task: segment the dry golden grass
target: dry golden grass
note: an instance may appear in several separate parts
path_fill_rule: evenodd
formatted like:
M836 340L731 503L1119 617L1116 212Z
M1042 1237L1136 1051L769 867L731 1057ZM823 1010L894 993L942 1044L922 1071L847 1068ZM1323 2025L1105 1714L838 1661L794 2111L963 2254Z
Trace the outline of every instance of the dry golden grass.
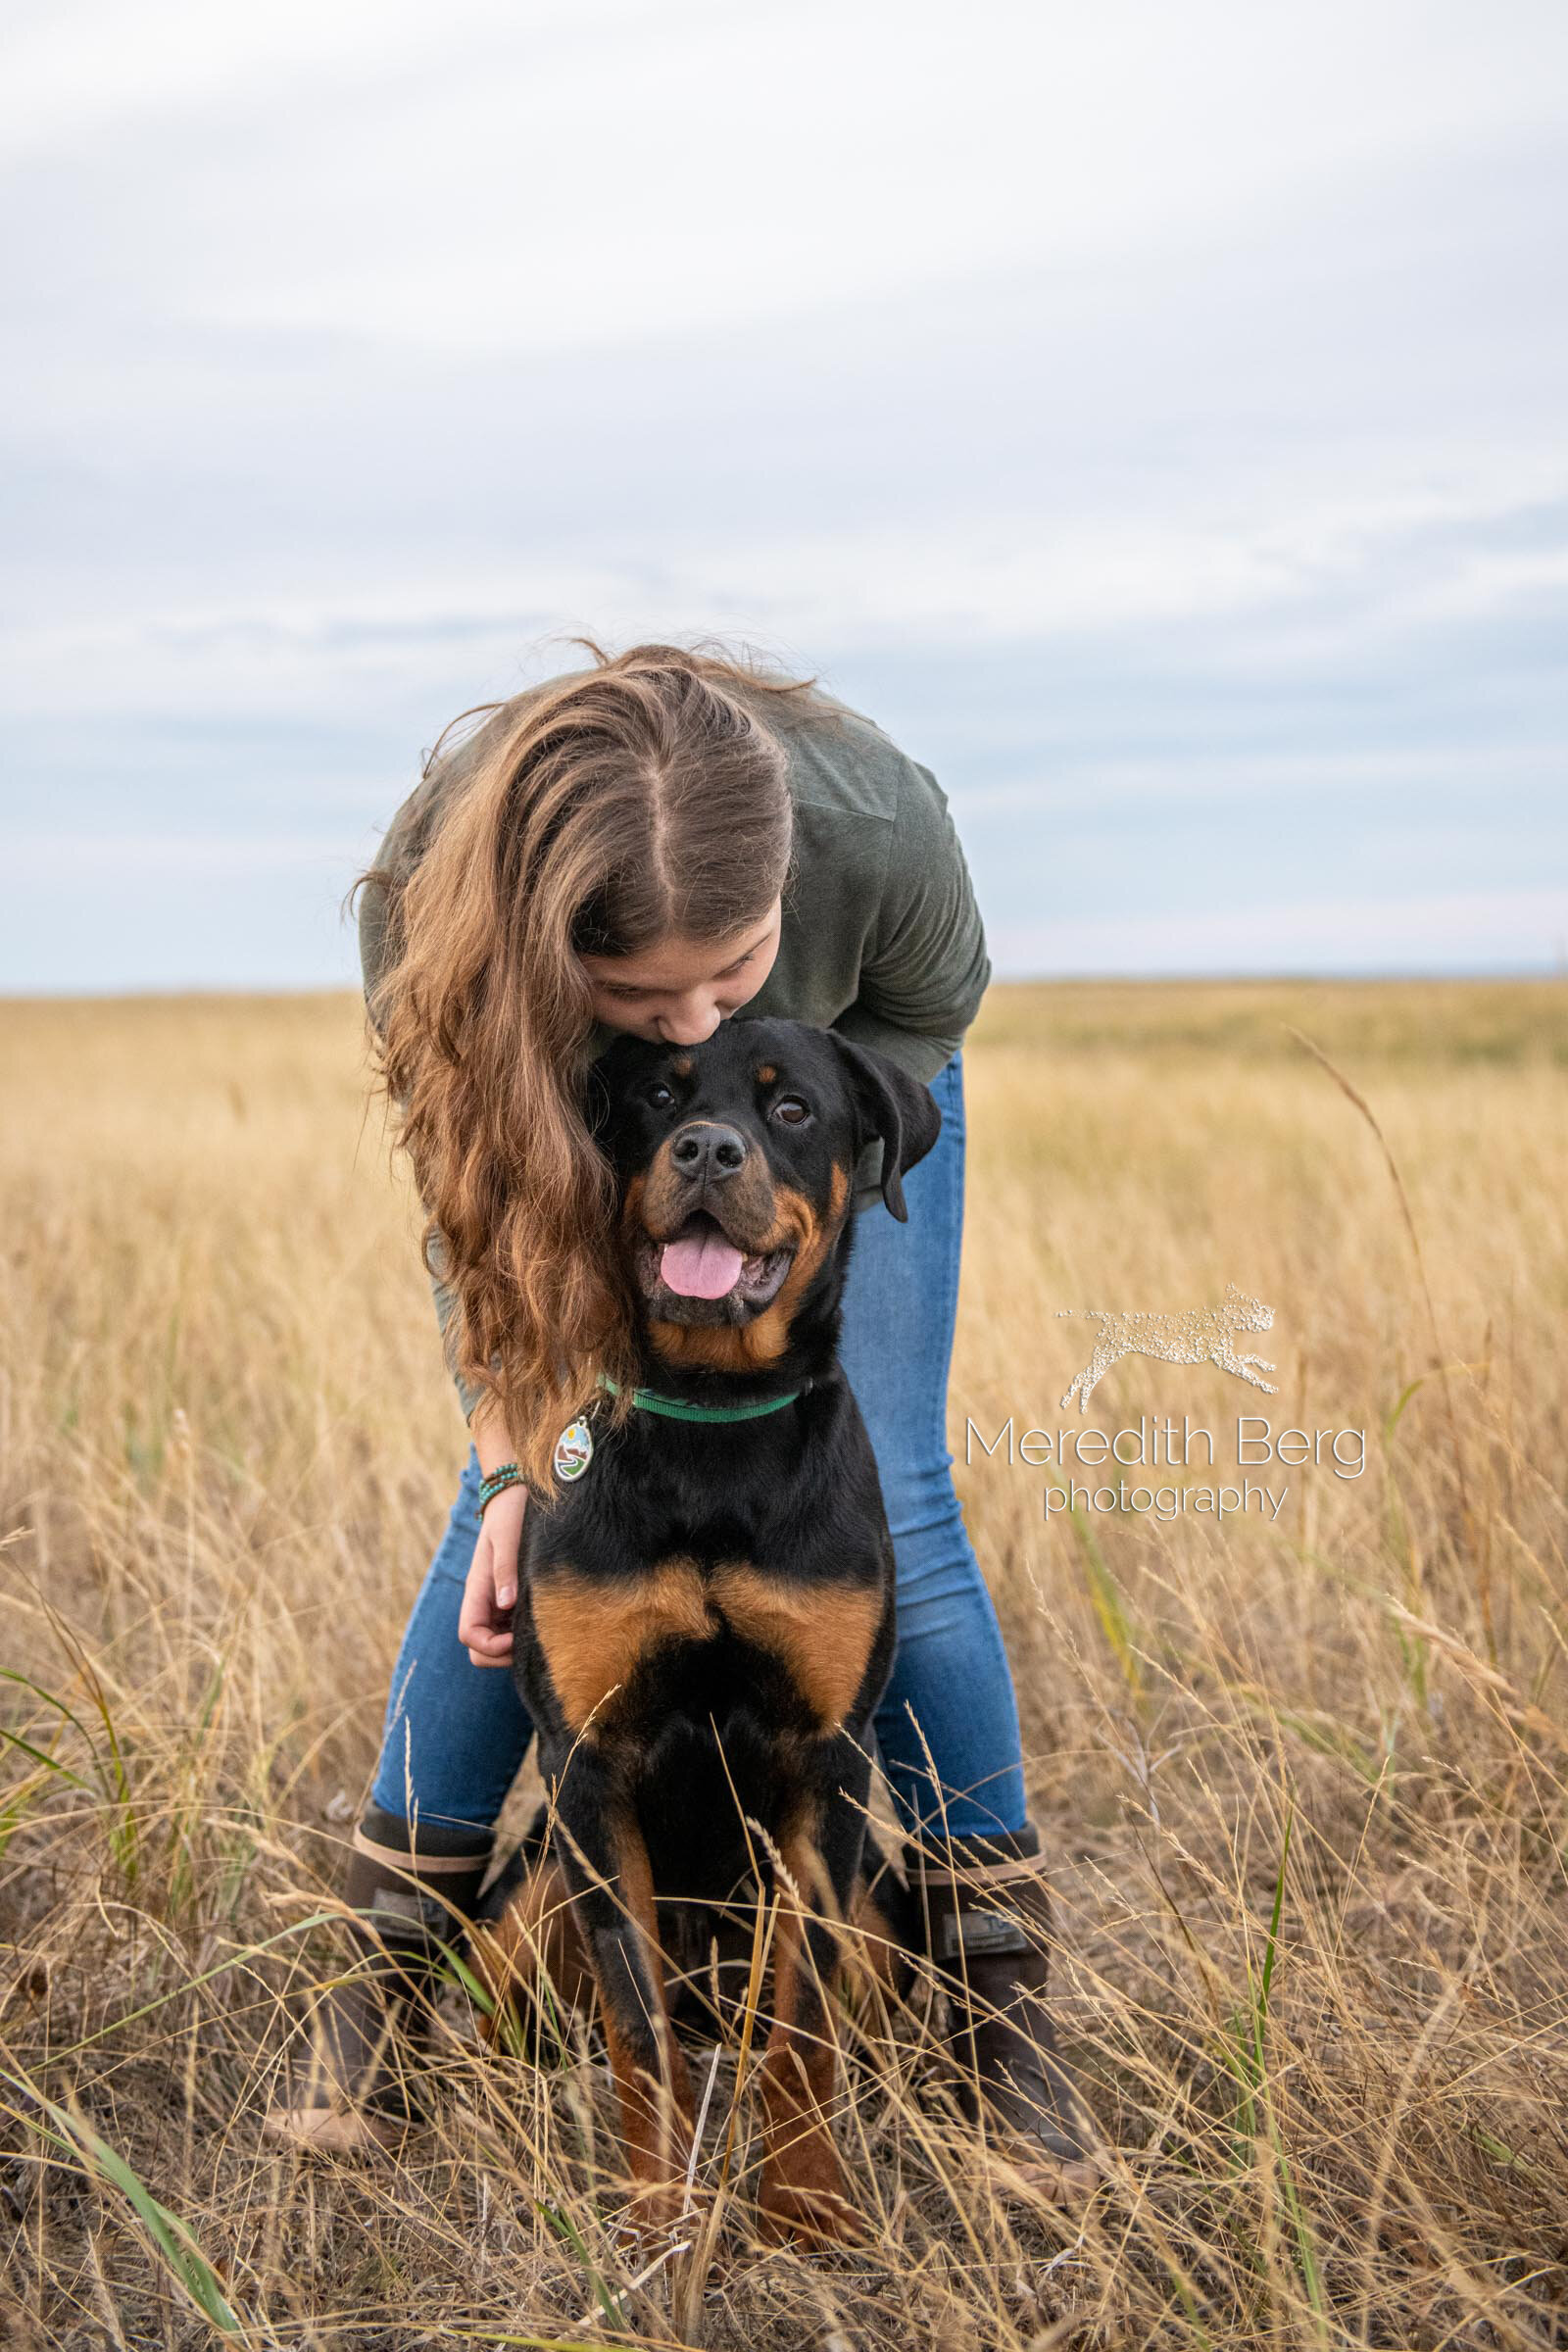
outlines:
M1074 2052L1122 2161L1088 2215L1059 2218L1006 2201L973 2141L940 2115L913 2029L866 2044L841 2132L877 2242L863 2257L760 2251L749 2230L750 2109L719 2229L644 2279L610 2230L614 2152L601 2082L585 2062L542 2075L453 2041L438 2064L430 2124L392 2161L295 2160L259 2133L286 1988L329 1968L336 1941L318 1926L372 1759L390 1662L463 1454L403 1189L363 1107L358 1012L347 998L0 1007L0 1542L7 1630L0 1774L0 2338L22 2346L367 2346L638 2341L732 2346L1492 2345L1568 2344L1568 1597L1563 1364L1568 1031L1560 984L999 987L970 1042L970 1209L950 1429L970 1526L1006 1629L1025 1719L1032 1795L1057 1860L1060 1998ZM1278 1398L1213 1372L1128 1358L1094 1396L1088 1421L1110 1432L1146 1414L1367 1431L1367 1472L1252 1470L1290 1494L1279 1518L1044 1517L1045 1471L964 1452L965 1425L1055 1428L1087 1333L1058 1308L1196 1306L1232 1281L1273 1303ZM1374 1112L1404 1183L1421 1267L1377 1135L1286 1024L1317 1042ZM707 2177L722 2144L728 2064L709 2122Z

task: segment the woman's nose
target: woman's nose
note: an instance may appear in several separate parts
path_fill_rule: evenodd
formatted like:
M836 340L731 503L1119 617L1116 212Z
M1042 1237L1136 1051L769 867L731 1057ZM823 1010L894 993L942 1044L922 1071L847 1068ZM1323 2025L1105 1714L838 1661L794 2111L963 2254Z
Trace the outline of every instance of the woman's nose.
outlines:
M712 1035L720 1020L716 1007L710 1003L703 1005L678 1007L661 1018L660 1025L664 1043L677 1046L691 1046L703 1043Z

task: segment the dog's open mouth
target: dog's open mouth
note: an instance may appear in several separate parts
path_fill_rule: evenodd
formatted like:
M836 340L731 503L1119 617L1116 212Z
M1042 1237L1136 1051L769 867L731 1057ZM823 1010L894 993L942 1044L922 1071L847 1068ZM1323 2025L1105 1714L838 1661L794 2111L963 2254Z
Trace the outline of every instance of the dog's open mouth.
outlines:
M675 1235L661 1242L649 1236L640 1237L635 1253L639 1284L651 1305L669 1320L737 1322L769 1302L781 1287L795 1253L789 1247L748 1255L710 1214L700 1210L688 1218Z

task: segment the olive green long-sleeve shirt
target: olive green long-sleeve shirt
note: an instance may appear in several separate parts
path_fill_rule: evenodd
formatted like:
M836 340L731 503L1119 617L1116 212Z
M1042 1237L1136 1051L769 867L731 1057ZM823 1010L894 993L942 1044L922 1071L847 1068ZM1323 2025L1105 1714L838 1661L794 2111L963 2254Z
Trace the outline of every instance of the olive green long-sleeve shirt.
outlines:
M929 769L905 755L874 722L818 692L815 699L830 713L775 728L786 749L794 820L794 869L784 892L779 951L766 981L733 1018L785 1017L824 1026L882 1054L924 1084L932 1081L957 1049L980 1004L992 969L967 865L944 793ZM416 865L453 794L461 790L490 733L514 710L510 704L430 773L395 815L375 860L375 868L405 876ZM360 947L368 998L384 972L389 953L385 894L371 890L361 897ZM856 1209L878 1202L881 1144L872 1143L856 1170ZM443 1337L455 1303L437 1262L431 1269ZM596 1022L589 1053L596 1059L618 1033ZM471 1414L480 1393L457 1381L466 1415ZM769 698L751 704L766 722Z

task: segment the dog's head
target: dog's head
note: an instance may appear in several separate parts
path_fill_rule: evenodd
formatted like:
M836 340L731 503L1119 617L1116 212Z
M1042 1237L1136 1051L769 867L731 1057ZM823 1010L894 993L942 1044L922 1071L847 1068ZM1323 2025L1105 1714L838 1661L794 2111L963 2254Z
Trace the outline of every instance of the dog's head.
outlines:
M906 1219L902 1176L933 1148L942 1118L929 1091L887 1059L829 1031L791 1021L763 1018L726 1022L702 1046L674 1048L621 1036L594 1066L589 1093L595 1131L620 1181L620 1241L655 1348L673 1360L739 1372L782 1355L805 1303L833 1303L846 1263L855 1165L868 1141L881 1139L883 1198L891 1214Z

